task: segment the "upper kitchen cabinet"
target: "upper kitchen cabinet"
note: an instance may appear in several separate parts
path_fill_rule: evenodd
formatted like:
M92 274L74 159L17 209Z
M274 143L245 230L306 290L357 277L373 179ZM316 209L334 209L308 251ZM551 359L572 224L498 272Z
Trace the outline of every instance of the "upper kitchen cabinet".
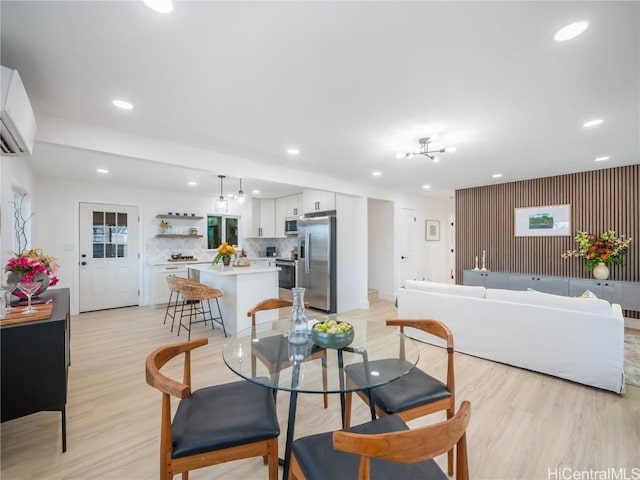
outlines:
M303 213L311 213L321 211L335 210L336 208L335 192L330 192L318 190L305 190L303 194Z
M286 213L285 217L302 215L302 201L303 196L300 192L300 194L296 194L285 197L286 201Z
M275 223L275 199L252 199L252 214L251 237L260 237L273 238L276 236Z
M287 216L287 197L281 197L275 199L275 236L278 238L285 238L285 220Z

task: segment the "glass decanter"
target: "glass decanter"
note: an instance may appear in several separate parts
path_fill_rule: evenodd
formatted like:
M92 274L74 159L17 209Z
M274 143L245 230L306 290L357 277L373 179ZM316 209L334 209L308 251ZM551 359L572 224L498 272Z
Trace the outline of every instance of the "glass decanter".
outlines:
M304 296L305 288L292 288L293 300L293 305L291 314L288 341L294 344L303 344L307 343L308 337L308 332L307 319L304 306Z

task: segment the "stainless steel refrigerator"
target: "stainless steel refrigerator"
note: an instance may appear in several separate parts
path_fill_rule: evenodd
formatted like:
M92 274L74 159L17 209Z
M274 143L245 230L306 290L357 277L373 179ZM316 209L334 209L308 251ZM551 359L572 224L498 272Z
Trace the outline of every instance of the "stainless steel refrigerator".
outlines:
M310 307L330 313L335 313L337 305L336 272L336 216L326 216L322 217L298 219L298 276L297 285L306 289L304 299Z

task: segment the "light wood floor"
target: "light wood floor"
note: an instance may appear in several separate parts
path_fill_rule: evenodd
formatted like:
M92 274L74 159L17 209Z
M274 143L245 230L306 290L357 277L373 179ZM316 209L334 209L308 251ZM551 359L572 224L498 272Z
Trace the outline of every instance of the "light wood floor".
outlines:
M68 401L68 452L61 454L59 413L44 412L6 422L1 427L1 476L3 480L22 479L158 479L160 393L145 383L144 361L148 353L159 345L175 342L176 338L162 322L164 310L136 307L78 315L72 318L72 364L70 370ZM468 435L470 471L472 479L535 479L564 478L553 474L557 469L567 468L576 471L626 468L629 479L633 468L640 468L640 388L627 386L627 394L621 396L535 373L459 354L456 358L457 404L466 398L472 402L472 414ZM194 352L194 387L238 380L222 362L221 349L224 339L220 330L199 324L194 327L194 337L209 336L210 344ZM339 399L332 395L328 411L321 410L321 396L299 395L296 437L339 428ZM267 470L260 459L248 459L192 472L191 479L267 479ZM391 302L378 301L370 309L352 312L352 316L381 322L397 314ZM444 366L442 350L422 344L419 367ZM279 446L283 449L287 414L288 396L280 392L277 405L282 428ZM356 396L354 400L354 424L367 421L367 411ZM426 420L415 420L411 426L423 425ZM436 414L430 421L444 418Z

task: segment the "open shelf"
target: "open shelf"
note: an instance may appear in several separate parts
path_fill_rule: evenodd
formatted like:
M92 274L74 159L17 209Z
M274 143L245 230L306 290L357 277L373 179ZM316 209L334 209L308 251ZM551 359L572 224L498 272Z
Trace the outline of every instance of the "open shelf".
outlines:
M204 236L202 235L182 234L156 234L158 235L154 235L158 238L201 238Z
M200 216L182 215L175 215L159 214L155 216L157 217L155 218L170 219L183 219L200 220L204 218L205 217Z

